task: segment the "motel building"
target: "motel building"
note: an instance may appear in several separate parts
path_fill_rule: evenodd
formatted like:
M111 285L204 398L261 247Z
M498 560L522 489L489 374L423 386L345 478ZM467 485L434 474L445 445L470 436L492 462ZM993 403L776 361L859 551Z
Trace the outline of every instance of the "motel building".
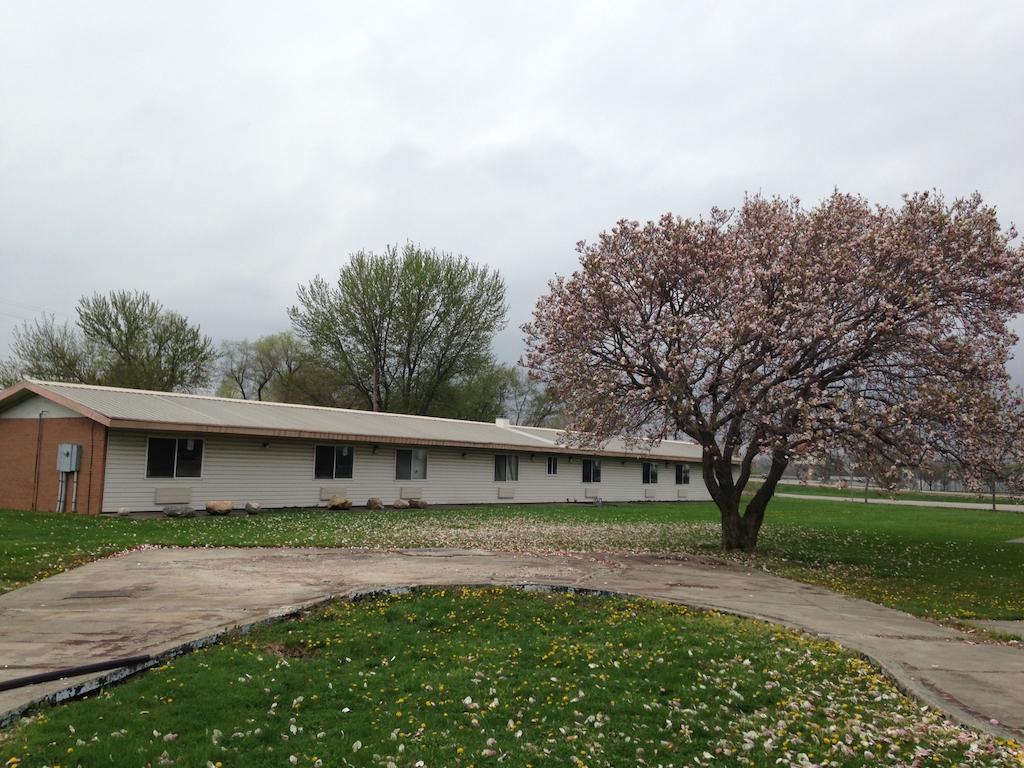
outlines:
M170 505L188 505L201 510L209 500L231 500L238 509L251 501L268 508L317 507L336 494L364 506L370 497L379 497L386 505L397 499L421 499L432 505L499 503L709 500L700 472L701 446L681 441L664 441L654 447L615 439L598 449L578 449L562 444L560 430L515 426L502 419L492 423L29 380L0 392L0 508L97 514L127 511L159 511Z

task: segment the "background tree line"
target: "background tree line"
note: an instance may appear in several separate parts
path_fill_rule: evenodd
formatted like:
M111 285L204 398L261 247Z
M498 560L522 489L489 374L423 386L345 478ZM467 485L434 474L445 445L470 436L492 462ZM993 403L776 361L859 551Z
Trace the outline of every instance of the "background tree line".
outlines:
M143 292L120 291L80 299L74 322L59 323L47 315L16 329L11 358L0 365L0 385L8 385L24 377L166 391L208 391L213 388L221 396L490 421L502 414L517 424L560 425L559 410L551 395L517 368L496 361L492 349L493 336L507 325L506 284L497 272L458 256L410 245L386 248L382 254L361 251L352 255L332 283L320 276L298 288L296 304L288 309L293 328L254 339L224 341L218 348L197 326Z

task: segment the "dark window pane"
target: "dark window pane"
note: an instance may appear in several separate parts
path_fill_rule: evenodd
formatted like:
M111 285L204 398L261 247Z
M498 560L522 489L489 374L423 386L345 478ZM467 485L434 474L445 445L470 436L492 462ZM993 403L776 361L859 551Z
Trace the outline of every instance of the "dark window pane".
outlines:
M354 449L352 446L335 446L335 478L344 479L349 479L353 478Z
M675 464L675 480L676 484L683 484L683 468L684 468L682 464Z
M190 439L178 439L176 476L193 478L200 477L202 473L203 445L203 440L188 438Z
M594 459L593 462L593 477L592 481L595 483L601 483L601 461Z
M507 462L507 479L511 481L518 481L518 473L519 457L514 455L506 456Z
M506 461L506 457L503 455L494 455L494 480L497 482L501 482L507 480L506 473L507 468Z
M601 479L601 470L600 461L595 459L583 459L583 482L588 483L599 483Z
M688 465L684 465L682 475L682 484L690 484L690 474Z
M409 480L412 476L412 451L407 449L400 449L396 451L396 472L395 477L399 480Z
M150 438L148 442L147 469L146 476L152 478L169 478L174 477L174 461L176 440L168 438Z
M314 479L333 479L334 475L334 446L315 446L314 469Z
M548 456L547 459L547 475L557 475L558 469L558 456Z

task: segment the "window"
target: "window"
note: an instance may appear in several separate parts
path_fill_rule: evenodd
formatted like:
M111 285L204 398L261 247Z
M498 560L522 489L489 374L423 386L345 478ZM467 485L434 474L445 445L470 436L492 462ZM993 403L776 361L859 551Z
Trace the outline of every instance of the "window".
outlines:
M319 445L315 447L314 462L314 479L349 479L353 478L354 447L346 445Z
M601 463L599 459L584 459L582 463L582 478L584 483L599 483L601 480Z
M689 484L690 480L689 473L689 467L685 464L676 464L675 468L676 480L676 485Z
M558 471L558 456L547 456L547 475L557 475Z
M517 455L499 454L494 456L494 479L497 482L512 481L518 481L518 467L519 459Z
M657 484L658 480L658 468L656 463L650 462L644 462L642 468L642 480L643 484Z
M148 438L146 478L201 478L204 440L189 438L177 439L173 438Z
M422 480L427 478L427 449L396 449L396 462L395 479L400 480Z

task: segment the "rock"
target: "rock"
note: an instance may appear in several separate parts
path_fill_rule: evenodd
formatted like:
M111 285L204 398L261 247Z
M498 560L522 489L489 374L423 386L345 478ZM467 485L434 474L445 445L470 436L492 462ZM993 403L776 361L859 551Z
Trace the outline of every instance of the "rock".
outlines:
M428 504L425 500L421 499L409 499L408 502L408 507L413 508L422 509L427 508Z
M210 501L206 503L205 509L208 515L222 516L230 514L233 508L233 502L229 500L219 500L215 501Z
M382 500L378 497L370 497L367 501L367 509L372 510L379 510L383 509L383 505Z
M327 502L327 508L333 510L344 510L352 508L352 502L346 498L334 494Z
M116 514L123 517L131 515L131 509L124 507L120 507L122 508L118 508Z
M393 509L408 509L410 506L410 502L406 500L400 498L394 500L391 505Z
M162 507L164 514L169 517L181 517L190 518L195 516L195 511L188 504L173 504Z
M262 509L261 504L252 501L248 501L245 505L245 510L248 515L255 515L259 513Z

